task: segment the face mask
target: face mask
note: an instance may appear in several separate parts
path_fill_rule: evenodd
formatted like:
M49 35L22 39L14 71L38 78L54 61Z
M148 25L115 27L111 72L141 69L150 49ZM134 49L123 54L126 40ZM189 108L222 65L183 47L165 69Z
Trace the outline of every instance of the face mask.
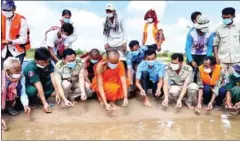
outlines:
M61 37L64 39L68 38L67 37L67 35L63 34L61 34Z
M204 33L208 32L208 28L204 28L200 29L200 31Z
M109 62L108 61L108 66L110 69L114 69L117 68L118 64L113 64Z
M63 18L64 23L70 23L70 19L68 18Z
M105 15L109 18L113 17L113 13L108 13Z
M153 19L151 18L149 18L147 19L148 23L152 23L153 21Z
M95 64L99 61L97 60L91 59L90 61L91 63Z
M43 69L47 66L43 66L39 64L36 64L36 66L42 69Z
M205 69L204 67L204 72L209 73L213 72L212 71L211 68Z
M155 60L150 60L152 61L147 61L147 62L150 67L154 66L155 62Z
M134 51L132 51L132 53L135 57L136 56L141 52L138 50Z
M13 16L13 12L11 11L2 11L4 16L8 17L6 18L11 18Z
M11 77L15 79L17 79L21 77L21 74L12 74L12 76Z
M229 19L223 19L223 24L228 25L231 23L232 23L232 19L228 18Z
M179 69L179 64L172 64L171 62L170 67L173 68L171 69L175 71Z
M75 61L73 62L69 62L66 64L68 68L70 68L71 69L75 67L76 63Z
M233 71L233 75L238 78L240 77L240 74L234 70Z

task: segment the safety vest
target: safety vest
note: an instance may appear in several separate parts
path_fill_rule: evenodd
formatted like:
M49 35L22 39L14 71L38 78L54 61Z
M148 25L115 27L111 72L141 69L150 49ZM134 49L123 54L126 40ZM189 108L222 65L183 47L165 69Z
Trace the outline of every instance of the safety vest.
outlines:
M211 78L210 75L204 71L204 68L202 64L199 68L200 76L202 80L203 83L208 85L215 86L220 78L221 74L221 66L219 65L215 65L215 67L212 73L212 74Z
M19 33L21 26L21 21L22 17L24 19L26 18L18 14L15 14L15 16L13 18L10 26L9 37L12 40L14 40L20 37ZM31 48L30 41L30 31L28 27L27 30L27 42L24 44L16 44L15 46L17 50L21 53L26 51L30 49ZM1 29L1 41L6 40L6 17L2 14L1 18L2 22ZM1 49L4 49L5 45L1 45Z

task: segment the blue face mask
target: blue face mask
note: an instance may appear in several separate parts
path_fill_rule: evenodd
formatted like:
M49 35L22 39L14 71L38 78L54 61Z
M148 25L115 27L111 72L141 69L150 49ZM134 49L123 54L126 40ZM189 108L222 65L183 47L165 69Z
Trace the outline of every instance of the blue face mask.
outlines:
M141 52L138 50L134 51L132 51L132 53L135 57L136 56Z
M70 19L66 18L63 18L64 23L70 23Z
M108 61L108 66L110 69L114 69L117 68L118 64L113 64L109 62Z
M152 61L147 61L149 67L150 66L151 67L155 65L155 60L150 60Z
M95 64L99 61L97 60L91 59L90 61L91 63Z
M234 70L233 71L233 75L238 78L240 77L240 74Z
M231 23L232 23L232 19L230 18L226 18L228 19L223 19L223 24L228 25Z
M76 66L76 62L75 61L73 62L69 62L66 64L68 68L72 69L73 68Z

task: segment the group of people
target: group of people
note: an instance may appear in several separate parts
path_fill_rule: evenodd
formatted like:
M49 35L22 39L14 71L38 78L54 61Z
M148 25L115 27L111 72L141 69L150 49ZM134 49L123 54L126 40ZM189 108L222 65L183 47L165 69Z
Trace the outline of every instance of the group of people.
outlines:
M223 24L216 29L216 32L212 33L209 30L209 19L205 17L199 12L192 12L191 19L194 24L187 35L186 48L187 63L184 62L184 55L180 53L175 53L171 55L171 62L167 64L157 59L157 52L161 51L161 46L165 39L162 28L161 30L155 10L151 9L145 14L144 19L145 22L141 46L138 40L127 41L125 27L124 19L120 18L113 4L107 4L105 9L106 17L103 25L104 47L106 51L106 55L101 54L100 50L96 48L80 56L71 48L71 44L77 40L77 34L74 30L73 24L70 19L72 11L64 10L59 24L50 28L45 35L44 46L35 49L34 60L28 62L27 66L21 67L26 53L30 47L30 31L27 26L25 17L15 13L16 6L13 0L2 0L2 39L1 44L2 60L2 111L14 116L19 114L18 110L23 109L27 114L31 114L31 109L35 108L37 104L42 104L44 112L51 113L51 106L47 103L48 98L54 96L57 103L63 107L75 105L79 99L83 100L96 98L106 110L119 110L120 108L115 102L118 100L123 100L122 106L128 106L128 99L138 95L142 97L144 105L151 107L152 105L148 98L149 88L156 99L163 97L162 105L167 107L170 100L176 103L176 107L182 107L182 101L191 110L195 109L199 114L204 104L206 110L212 110L214 106L218 106L225 105L226 108L232 111L239 112L240 106L240 26L234 23L235 9L230 7L223 9L222 12ZM6 128L5 122L2 118L2 129ZM127 42L129 49L131 51L127 51Z

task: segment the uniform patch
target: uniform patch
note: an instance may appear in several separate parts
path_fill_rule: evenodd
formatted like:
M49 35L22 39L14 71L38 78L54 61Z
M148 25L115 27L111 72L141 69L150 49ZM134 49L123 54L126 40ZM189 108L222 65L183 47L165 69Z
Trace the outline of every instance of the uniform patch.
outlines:
M29 71L28 74L29 78L30 77L34 76L34 72L33 71Z

